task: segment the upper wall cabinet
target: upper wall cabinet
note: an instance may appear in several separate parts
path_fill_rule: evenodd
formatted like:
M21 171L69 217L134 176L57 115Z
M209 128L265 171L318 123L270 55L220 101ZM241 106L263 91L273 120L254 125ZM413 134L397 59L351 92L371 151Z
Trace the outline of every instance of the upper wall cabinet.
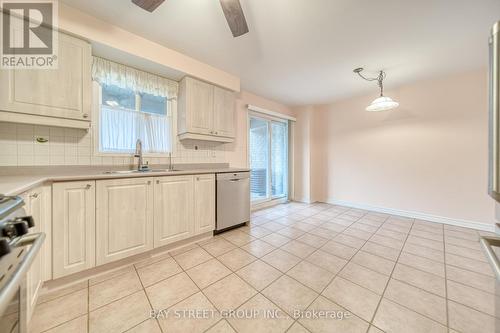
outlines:
M0 121L4 121L79 128L90 128L91 86L91 47L89 43L65 34L59 33L58 50L58 69L34 69L0 70Z
M235 135L234 125L235 100L235 96L233 92L189 77L185 77L180 84L178 103L178 130L180 139L189 139L224 142L233 142Z

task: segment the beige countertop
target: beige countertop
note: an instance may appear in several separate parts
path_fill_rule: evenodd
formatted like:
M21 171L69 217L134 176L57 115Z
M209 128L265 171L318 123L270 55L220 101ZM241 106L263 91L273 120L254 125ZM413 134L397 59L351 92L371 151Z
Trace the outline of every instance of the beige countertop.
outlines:
M58 166L28 167L0 167L0 194L9 195L17 195L48 182L112 179L124 178L184 175L219 173L244 172L251 171L247 168L229 168L227 164L209 164L189 165L175 165L174 167L182 171L145 172L120 174L118 173L105 173L111 171L115 171L130 170L130 167L103 166ZM163 165L157 165L150 168L159 170L167 168Z

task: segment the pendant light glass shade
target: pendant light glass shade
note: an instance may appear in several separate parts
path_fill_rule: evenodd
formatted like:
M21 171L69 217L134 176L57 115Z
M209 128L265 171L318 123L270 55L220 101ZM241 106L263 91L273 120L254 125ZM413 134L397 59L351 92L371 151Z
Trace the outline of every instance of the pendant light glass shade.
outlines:
M366 109L366 111L374 112L390 110L398 107L399 103L393 100L389 97L381 96L373 101Z

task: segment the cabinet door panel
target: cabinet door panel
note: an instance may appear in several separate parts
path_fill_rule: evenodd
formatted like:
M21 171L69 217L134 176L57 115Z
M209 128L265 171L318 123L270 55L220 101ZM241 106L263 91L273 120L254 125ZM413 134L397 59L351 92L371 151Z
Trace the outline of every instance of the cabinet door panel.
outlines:
M89 44L76 38L63 34L59 34L58 59L58 68L49 70L33 70L25 69L0 71L0 106L1 110L53 117L83 120L90 120L91 80L90 76L91 68L91 50Z
M95 181L81 181L79 182L73 182L57 183L53 184L53 277L57 278L84 270L95 266Z
M204 175L194 176L194 195L195 233L199 234L215 230L215 175L211 174L212 175Z
M152 249L153 205L153 189L151 179L145 178L97 181L96 202L97 211L96 236L96 261L98 265L103 264L147 251Z
M169 244L192 236L194 232L193 207L193 176L170 176L156 178L155 183L155 213L154 246L157 247Z
M213 86L203 82L188 78L187 85L187 109L188 131L193 133L202 134L211 134L213 131Z
M234 123L235 97L233 92L218 87L214 87L214 134L218 136L230 137L234 137Z

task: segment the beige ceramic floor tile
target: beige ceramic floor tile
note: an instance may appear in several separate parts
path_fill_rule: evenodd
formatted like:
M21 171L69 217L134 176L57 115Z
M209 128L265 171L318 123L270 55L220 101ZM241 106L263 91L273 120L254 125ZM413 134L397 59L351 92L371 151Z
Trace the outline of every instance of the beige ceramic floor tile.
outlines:
M135 271L132 271L89 287L89 307L90 311L138 291L142 289L142 285Z
M203 290L204 293L215 306L221 311L234 310L258 292L234 273L222 279Z
M291 239L295 239L305 234L305 231L291 227L286 227L278 231L277 232L277 233L283 236L287 237Z
M471 231L463 230L459 231L451 230L445 228L445 236L449 237L453 237L467 240L472 241L478 241L479 239L479 235L476 230Z
M36 333L44 331L81 316L87 313L88 302L88 293L87 288L79 291L75 292L41 304L36 307L31 323L32 332Z
M226 320L222 320L205 332L208 333L237 333L234 330Z
M309 333L309 331L303 326L297 322L296 322L285 332L290 333Z
M374 326L370 326L369 331L368 329L368 333L384 333L383 331L378 328Z
M392 276L393 278L398 280L409 284L442 297L446 297L445 284L445 279L436 275L426 272L417 269L400 263L399 262L396 266Z
M445 248L446 252L471 259L476 260L487 262L487 259L485 255L482 251L476 250L471 249L451 244L447 244Z
M318 295L318 294L311 289L306 287L293 279L284 275L267 287L261 293L282 309L286 311L289 315L293 316L294 311L303 311L309 306Z
M220 318L220 314L203 294L199 292L170 308L169 309L168 315L158 320L164 332L180 332L202 333L215 324Z
M217 258L223 263L223 264L232 270L235 271L242 267L247 265L256 260L257 258L245 251L238 248L231 251Z
M133 327L149 318L151 310L150 305L143 290L133 294L91 312L89 316L89 333L107 333L122 332Z
M305 260L318 266L331 272L335 274L339 272L347 263L349 261L328 253L321 250L318 250L312 254L308 257Z
M410 234L407 239L407 243L410 243L431 248L437 250L444 251L444 244L442 240L440 241L431 240L424 238L416 236Z
M447 285L448 299L475 309L476 310L483 312L489 315L494 316L500 317L500 312L497 307L500 303L500 297L465 285L460 284L456 282L448 280Z
M439 262L434 261L426 258L403 252L400 256L398 262L418 269L423 271L437 275L441 277L445 276L444 268L444 264Z
M407 235L408 229L407 231L405 227L393 226L389 225L391 224L384 224L376 233L376 234L382 236L393 239L399 241L405 241L407 237ZM400 230L399 232L396 230Z
M308 234L317 236L323 238L327 239L325 240L327 241L332 239L338 235L338 233L332 230L325 228L322 226L319 227L314 229L313 229L308 232Z
M162 333L159 325L156 319L149 319L132 328L126 331L126 333Z
M337 223L333 222L332 220L321 225L321 227L332 231L332 232L339 233L343 232L347 227L347 226Z
M313 253L316 249L316 248L295 240L292 240L281 247L281 249L294 255L300 258L304 258L308 256Z
M411 230L410 234L415 236L432 240L437 241L441 241L443 240L443 236L442 235L431 232L430 232L419 230L413 229L415 230Z
M399 256L400 252L401 251L390 247L384 246L380 244L369 241L367 242L366 242L362 249L364 251L369 253L374 254L380 257L394 261L396 261Z
M391 279L384 295L384 297L392 301L439 322L444 325L446 325L446 302L444 298L435 295L418 288L406 284L397 280Z
M213 259L194 267L186 271L186 272L196 284L200 289L202 289L215 282L223 278L232 272L216 259Z
M448 301L449 323L450 328L454 329L462 333L498 333L498 329L500 326L500 320L488 315L452 301Z
M257 316L249 318L240 318L232 317L228 320L233 328L234 327L238 333L255 333L259 332L274 333L280 333L284 332L293 324L293 320L285 313L270 301L260 294L257 294L247 302L241 306L238 310L249 312L255 312ZM277 314L273 317L264 315L267 313Z
M263 227L264 226L255 226L246 231L244 232L246 232L252 236L258 238L263 237L271 233L272 233L272 231Z
M173 258L168 258L150 265L136 269L142 282L145 287L149 286L162 280L179 273L183 270L181 268Z
M320 249L324 251L337 256L338 257L345 259L350 260L358 250L358 249L339 243L334 240L331 240L321 247Z
M446 268L447 275L447 279L471 286L480 290L491 293L495 293L500 296L500 289L496 287L496 281L494 277L489 276L482 274L473 272L468 270L462 269L458 267L447 265Z
M329 240L323 237L329 237L323 234L322 236L309 233L307 233L297 238L297 241L299 241L313 247L318 248L322 246L327 242ZM333 238L337 235L332 235ZM317 229L312 229L315 230Z
M86 315L82 316L62 324L61 325L49 330L44 332L45 333L69 333L67 332L76 333L87 333L88 329L88 317L89 316ZM33 331L32 329L30 332Z
M256 238L244 232L240 231L236 229L236 230L229 231L222 234L221 234L225 239L234 244L238 246L242 246L252 241L256 240Z
M396 250L401 250L404 244L404 241L395 239L381 235L382 234L375 233L369 240L370 242L377 243L377 244L392 248Z
M429 259L440 262L444 263L444 252L426 247L417 245L412 243L406 243L403 249L404 252L409 253Z
M279 230L284 228L285 226L285 225L271 221L265 224L261 225L261 227L262 227L269 230L273 232L277 232Z
M366 241L343 233L341 233L334 238L334 241L353 248L359 249L363 246Z
M301 259L291 254L280 249L276 249L276 250L268 254L260 259L283 272L287 271L301 261Z
M322 295L332 301L340 305L360 317L369 322L372 318L381 297L382 296L376 294L369 290L340 277L336 277L328 287L323 291Z
M467 258L448 253L445 253L447 265L450 265L469 270L478 273L494 277L493 272L489 264L485 262Z
M273 250L277 248L275 247L270 244L260 240L255 240L241 247L241 248L254 256L259 258L273 251Z
M162 281L147 288L146 287L146 292L152 305L155 310L163 310L186 298L199 291L197 287L187 274L183 272Z
M359 265L353 262L349 262L338 275L342 277L361 286L370 290L382 296L382 294L387 284L389 277L385 275L376 272L365 267Z
M305 318L299 319L299 323L301 324L311 332L318 333L347 332L352 333L364 333L367 331L369 324L340 306L330 301L324 297L319 296L307 310L311 311L315 310L320 311L329 311L333 316L324 316L320 318Z
M240 269L235 273L257 290L259 291L265 288L275 280L283 274L273 267L260 260L258 260Z
M213 256L219 256L232 250L236 248L236 246L223 238L218 238L216 241L206 244L202 246L205 250Z
M478 241L474 241L466 240L461 238L457 238L448 236L445 235L445 242L447 245L451 244L453 245L460 246L468 248L475 250L479 250L480 252L481 248L480 245Z
M361 239L365 241L371 238L373 234L372 232L367 232L367 231L356 228L357 227L353 225L351 226L342 232L342 234L358 238L359 239Z
M170 251L169 250L169 254L173 257L188 251L199 247L199 245L195 243L191 243L193 244L184 245Z
M425 333L447 333L447 328L439 323L386 299L382 299L374 319L373 324L386 332Z
M199 247L193 249L176 256L174 258L181 267L185 270L200 264L209 260L213 258L208 252L201 248Z
M279 247L291 241L291 239L289 238L276 233L273 233L261 238L261 240L262 240L276 247Z
M334 277L334 273L310 263L306 261L302 261L297 265L287 272L287 276L288 275L298 281L310 288L319 293L327 286Z
M390 275L395 264L395 262L377 256L363 251L360 251L353 257L352 262L356 263L379 273L387 275Z

